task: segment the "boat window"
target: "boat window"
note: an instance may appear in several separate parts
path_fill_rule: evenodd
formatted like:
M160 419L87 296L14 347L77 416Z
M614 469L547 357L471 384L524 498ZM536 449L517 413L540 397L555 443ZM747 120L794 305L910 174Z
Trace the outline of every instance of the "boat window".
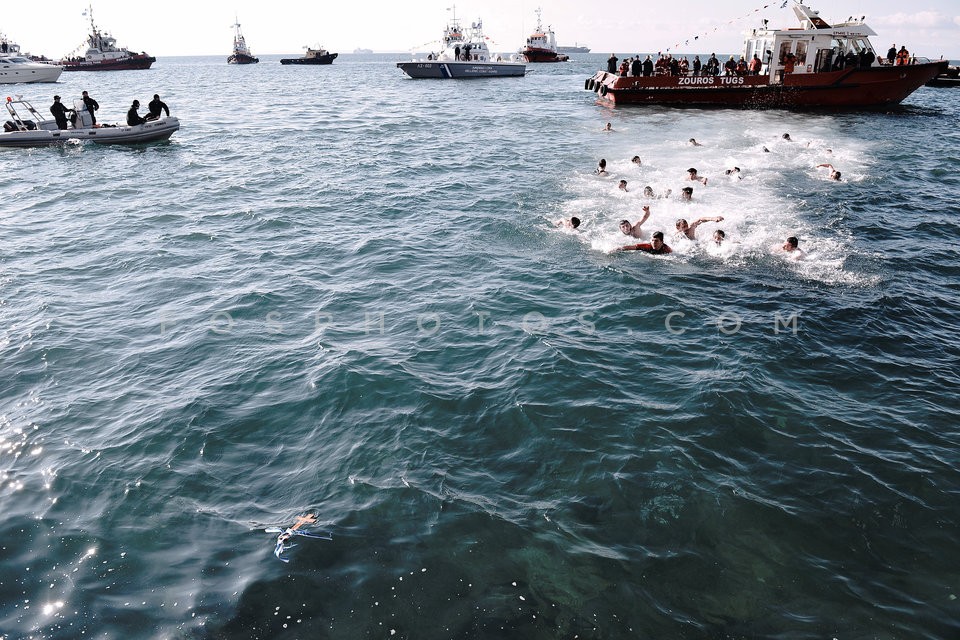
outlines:
M780 64L783 64L786 54L790 52L792 47L792 42L786 41L781 43L779 51L779 57L778 59Z
M807 41L802 41L797 43L796 56L798 60L801 64L805 64L807 53Z
M829 72L831 69L833 54L834 53L832 49L820 49L817 53L815 70L819 72Z

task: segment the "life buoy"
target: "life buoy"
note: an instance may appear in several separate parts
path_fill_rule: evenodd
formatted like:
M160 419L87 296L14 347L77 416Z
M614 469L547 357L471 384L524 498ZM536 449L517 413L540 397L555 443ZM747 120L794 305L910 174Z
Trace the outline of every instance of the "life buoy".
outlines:
M600 84L599 91L600 95L602 96L606 96L607 92L607 86L603 84Z

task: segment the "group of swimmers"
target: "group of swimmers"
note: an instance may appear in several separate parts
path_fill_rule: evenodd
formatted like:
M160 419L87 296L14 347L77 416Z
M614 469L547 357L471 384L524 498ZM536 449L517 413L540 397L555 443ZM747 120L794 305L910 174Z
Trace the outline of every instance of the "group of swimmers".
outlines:
M665 254L672 253L672 249L665 241L664 233L659 230L651 234L651 242L623 245L615 251L640 251L653 254ZM676 238L695 241L697 227L708 222L723 222L723 216L706 216L696 219L691 223L682 218L676 221ZM623 234L638 239L642 237L642 227L651 215L650 206L642 206L643 216L636 224L625 219L620 221L619 228ZM777 252L781 251L794 260L802 259L805 254L799 247L799 239L795 236L789 236L783 244L774 248ZM578 230L581 224L581 219L575 216L570 218L555 221L555 226ZM698 182L706 187L709 178L700 175L696 168L692 167L687 170L686 180ZM712 243L717 247L723 246L726 240L726 233L721 229L715 229L712 235ZM644 187L643 194L645 198L668 198L672 192L669 188L661 195L657 195L650 185ZM828 163L817 164L815 168L827 168L830 172L830 179L839 181L841 173ZM600 158L594 174L601 176L609 176L606 159ZM725 170L725 175L738 180L742 178L742 170L735 166ZM684 187L679 198L683 201L691 201L693 192L693 187ZM619 179L618 189L629 193L627 179ZM632 164L642 167L642 159L635 155L631 160ZM787 142L794 142L786 132L781 139ZM704 146L691 137L689 145ZM612 125L608 122L603 131L612 131Z

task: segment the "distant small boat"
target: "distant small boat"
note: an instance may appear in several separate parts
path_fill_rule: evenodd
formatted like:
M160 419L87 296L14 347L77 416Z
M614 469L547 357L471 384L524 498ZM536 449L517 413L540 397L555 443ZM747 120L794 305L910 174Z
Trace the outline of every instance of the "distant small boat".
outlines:
M83 57L73 57L64 59L59 62L64 71L95 71L136 70L149 69L157 59L145 53L131 53L127 48L116 47L116 39L105 33L100 31L94 22L92 5L84 15L89 15L91 32L87 39L88 49Z
M234 25L235 33L233 47L233 52L227 59L228 64L253 64L259 62L259 58L252 56L243 36L241 30L238 20Z
M321 47L317 49L307 47L305 55L299 58L284 58L280 60L281 64L286 65L329 65L338 57L338 53L331 53Z
M549 24L546 30L543 29L541 21L541 8L535 10L538 19L536 29L527 39L526 44L519 52L527 62L533 63L556 62L563 62L569 60L567 54L559 53L556 44L555 34Z

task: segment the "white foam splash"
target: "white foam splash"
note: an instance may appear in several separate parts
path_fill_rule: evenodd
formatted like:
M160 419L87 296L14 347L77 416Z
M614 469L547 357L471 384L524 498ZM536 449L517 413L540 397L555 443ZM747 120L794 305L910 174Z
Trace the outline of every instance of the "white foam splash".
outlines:
M651 233L660 230L675 253L665 259L685 261L710 261L733 265L764 260L795 270L802 278L833 284L871 285L879 279L873 275L847 271L848 258L864 250L853 235L817 222L816 212L805 199L809 195L835 196L840 201L856 193L857 183L869 178L871 161L870 142L848 137L830 116L800 118L776 112L681 112L672 120L662 120L670 114L649 114L638 110L626 113L613 134L597 136L598 157L584 157L582 169L567 177L558 217L578 216L583 222L576 234L593 250L610 253L620 246L649 241ZM696 243L677 236L676 221L682 218L692 223L701 217L724 216L722 223L706 222L698 227ZM652 211L639 240L622 234L617 226L622 218L634 223L642 218L642 206L649 205ZM788 236L797 236L806 255L802 261L786 260L780 248ZM829 162L844 174L842 183L829 179L829 170L815 165ZM606 159L608 176L599 176L592 172L601 156ZM723 229L727 237L720 248L711 241L715 229ZM687 169L693 167L708 184L687 180ZM683 202L680 197L683 187L693 187L693 199ZM644 187L649 185L659 197L644 197ZM630 161L636 154L643 160L640 167ZM619 180L627 180L627 192L618 188ZM693 146L687 141L694 136L703 146ZM739 166L739 176L724 173ZM788 131L793 141L781 138Z

